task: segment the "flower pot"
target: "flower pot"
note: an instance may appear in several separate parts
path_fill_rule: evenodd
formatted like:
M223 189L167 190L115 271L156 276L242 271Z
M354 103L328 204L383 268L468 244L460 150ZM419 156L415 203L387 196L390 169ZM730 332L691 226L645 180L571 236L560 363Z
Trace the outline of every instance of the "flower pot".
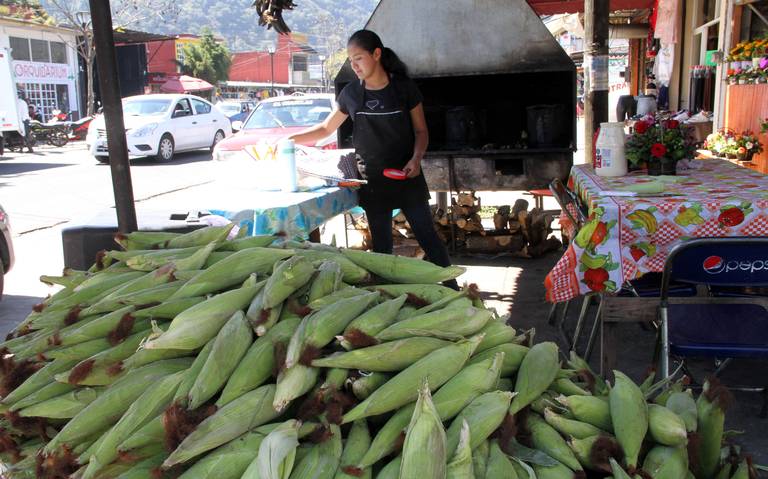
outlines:
M742 85L747 84L747 80L745 79L739 79L738 82L739 85Z
M671 160L661 161L661 175L676 175L676 162Z
M752 60L752 64L751 66L756 69L759 68L760 64L761 57L753 57Z
M676 161L671 160L667 158L657 158L653 157L647 161L647 173L649 176L672 175L676 175Z

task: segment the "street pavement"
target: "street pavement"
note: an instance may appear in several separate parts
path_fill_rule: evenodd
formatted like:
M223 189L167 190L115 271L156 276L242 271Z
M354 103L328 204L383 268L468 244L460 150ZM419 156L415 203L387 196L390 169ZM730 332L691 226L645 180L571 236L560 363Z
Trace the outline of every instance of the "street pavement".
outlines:
M90 217L114 206L110 169L91 158L81 142L61 148L41 147L32 154L10 154L0 159L0 202L11 218L16 254L16 266L5 277L5 294L0 306L0 334L4 334L28 314L32 306L54 291L37 280L41 274L58 274L63 266L61 231L70 221ZM562 343L557 331L546 322L550 305L544 301L543 279L558 259L560 251L536 259L483 256L464 257L454 256L454 263L468 267L461 281L478 285L487 304L503 314L510 313L510 323L520 330L535 328L537 341L550 340ZM198 188L201 192L208 183L221 178L221 165L211 160L209 151L180 154L170 163L158 164L148 160L133 161L131 167L134 195L139 213L144 210L178 209ZM768 419L757 417L762 403L759 393L735 393L736 401L727 414L727 428L744 432L736 439L763 464L768 464L768 435L763 434ZM637 381L642 380L653 355L655 333L628 323L619 328L618 335L622 347L618 367ZM762 386L766 384L766 362L736 361L724 374L726 384ZM322 240L328 244L334 236L339 245L344 245L344 224L340 217L326 224ZM513 204L520 194L479 192L484 205ZM702 378L712 363L698 362L693 365L698 380ZM572 329L579 308L573 304L566 322L567 329ZM590 361L595 366L600 353L598 349ZM554 204L547 202L544 208L557 208ZM584 155L577 155L579 163Z

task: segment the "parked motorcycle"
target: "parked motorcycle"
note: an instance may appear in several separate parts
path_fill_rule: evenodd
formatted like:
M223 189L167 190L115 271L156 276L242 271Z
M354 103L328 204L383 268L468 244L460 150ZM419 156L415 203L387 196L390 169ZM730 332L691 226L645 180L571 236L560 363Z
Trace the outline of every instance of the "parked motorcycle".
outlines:
M62 123L47 124L32 120L30 122L31 134L34 138L33 145L40 142L44 142L53 146L61 147L67 144L69 140L67 125Z
M66 128L68 137L70 141L77 140L84 140L87 134L89 125L93 118L92 116L86 116L76 121L71 121L72 112L65 114L58 110L54 110L51 112L52 118L46 125L60 125Z
M24 141L24 137L20 133L16 131L6 131L2 132L4 143L4 149L13 152L15 151L22 152L26 145ZM30 140L34 147L34 138L33 134L30 134ZM2 156L3 152L0 156Z

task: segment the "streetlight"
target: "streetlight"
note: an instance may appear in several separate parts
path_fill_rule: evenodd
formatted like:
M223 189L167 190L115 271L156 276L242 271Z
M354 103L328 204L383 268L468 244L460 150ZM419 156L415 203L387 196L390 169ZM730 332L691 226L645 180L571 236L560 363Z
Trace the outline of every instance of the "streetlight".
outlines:
M273 97L275 96L274 85L274 62L275 46L271 43L268 47L268 52L270 56L271 78L271 87L270 96Z

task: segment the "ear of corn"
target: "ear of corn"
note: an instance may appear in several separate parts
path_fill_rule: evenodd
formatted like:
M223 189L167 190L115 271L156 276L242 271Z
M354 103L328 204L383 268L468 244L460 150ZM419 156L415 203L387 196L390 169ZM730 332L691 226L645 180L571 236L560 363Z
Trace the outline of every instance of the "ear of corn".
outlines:
M140 461L134 465L127 471L119 475L116 479L146 479L147 477L151 477L153 471L161 465L166 456L167 455L163 452L141 461Z
M298 318L283 320L264 335L256 340L250 347L231 374L216 404L219 408L245 393L257 388L269 378L276 366L274 350L275 344L286 343L300 322Z
M249 304L262 285L256 282L256 276L252 275L240 288L217 295L182 312L171 323L167 331L143 346L149 349L195 349L201 347L216 335L224 324L235 312L244 308Z
M253 236L248 236L227 241L222 243L219 248L220 251L240 251L244 249L256 248L257 247L262 248L270 245L280 237L272 235L255 235Z
M531 444L537 449L544 452L565 465L574 471L578 471L582 470L581 464L559 432L553 428L539 416L536 414L527 414L524 419L524 424L530 435Z
M546 466L535 464L532 465L537 479L575 479L576 477L573 471L563 464L558 462L556 465L550 466Z
M315 270L310 261L300 256L292 256L286 260L275 264L273 273L266 282L263 303L263 308L266 309L272 308L281 303L293 293L308 282L311 278Z
M614 371L615 383L609 393L609 403L615 435L626 455L626 463L628 467L636 467L638 463L638 458L642 442L648 430L648 409L642 392L634 382L621 372Z
M693 398L690 392L679 392L671 394L666 403L666 407L678 415L683 420L687 432L696 432L698 415L697 411L696 402Z
M465 341L436 350L429 354L398 374L344 416L343 423L351 422L361 418L380 414L391 411L411 402L417 397L419 384L426 378L431 387L436 388L445 383L460 370L483 337L476 337Z
M335 262L341 267L343 282L350 284L360 284L370 281L370 275L367 270L359 266L338 252L324 251L309 249L296 249L295 252L296 255L307 259L312 262L322 261L327 260Z
M77 270L70 268L65 268L63 271L61 276L41 275L39 280L42 282L50 285L54 284L62 286L67 289L72 289L87 279L88 273L84 271Z
M669 479L686 477L688 469L688 459L686 450L682 447L674 448L666 446L654 446L648 453L643 464L643 470L649 473L655 479Z
M162 244L181 235L180 233L168 232L138 231L137 231L126 234L119 234L115 235L114 240L122 247L126 250L134 250L142 247L149 248Z
M353 393L358 399L363 400L367 398L377 389L391 378L390 374L378 372L374 372L370 373L365 373L352 381L351 385Z
M614 458L609 458L609 462L614 479L632 479L624 470Z
M180 479L240 479L257 455L265 436L255 432L249 432L215 449L197 461L178 478Z
M162 443L164 436L163 413L160 413L152 419L132 433L121 443L117 446L118 452L124 452L129 451L154 443Z
M487 470L490 453L490 441L486 440L478 445L472 452L473 471L476 477L486 477Z
M501 449L497 441L495 440L489 442L490 447L486 469L486 478L495 478L518 479L518 476L512 462Z
M345 349L351 349L365 345L373 344L375 336L393 323L396 319L398 312L406 301L408 295L401 295L396 298L382 302L356 318L348 325L344 331Z
M172 265L176 271L193 270L200 269L205 263L210 255L216 247L216 243L210 243L204 247L196 249L192 254L169 255L147 254L135 256L128 258L125 262L128 267L134 270L143 271L152 271L166 265Z
M354 470L354 466L359 462L370 446L371 438L366 420L360 420L353 423L344 445L339 467L333 479L349 479L358 478L371 479L372 475L371 467L361 470Z
M298 431L302 424L295 420L289 420L279 426L265 437L259 447L257 456L243 474L242 479L288 479L294 466L294 462L298 445Z
M438 283L456 278L465 272L465 268L457 266L441 267L426 261L399 256L344 249L342 253L357 265L378 276L387 280L399 283Z
M186 371L185 376L181 382L173 399L174 402L180 402L180 404L186 406L188 402L188 397L189 393L212 350L215 340L211 338L203 347L195 358L191 365Z
M567 407L570 412L576 420L590 424L605 431L612 432L613 428L610 412L610 408L608 403L605 399L595 396L572 395L570 396L558 396L557 401Z
M401 321L415 316L419 316L427 313L442 309L448 309L448 304L459 303L456 301L461 298L465 298L468 293L468 289L456 291L445 296L439 300L411 311L401 316L398 316L398 320ZM467 303L456 304L454 307L473 307L471 300Z
M581 439L597 435L606 435L606 432L588 423L566 418L561 415L554 412L550 408L545 408L544 413L544 417L546 422L555 429L565 435L569 435Z
M11 410L18 409L15 404L25 398L49 384L53 381L55 375L68 370L76 364L78 360L55 360L50 362L30 376L29 378L2 399L3 405L9 405Z
M266 385L247 393L224 406L211 416L202 421L182 442L162 464L165 469L185 462L232 440L249 430L255 427L268 422L279 415L271 405L275 395L275 385Z
M291 479L302 479L306 478L321 479L333 479L334 476L339 466L343 449L340 427L330 423L329 428L330 437L323 442L311 446L307 455L297 462L290 476Z
M557 393L567 395L575 395L588 396L592 394L575 383L571 379L565 378L558 378L551 384L550 389Z
M214 340L212 349L206 361L189 392L189 409L195 409L219 392L251 345L252 341L252 329L246 321L242 311L237 311L221 329Z
M274 326L282 317L284 306L283 302L271 308L264 308L264 298L265 290L262 288L254 297L249 306L246 313L246 317L258 336L262 336Z
M679 416L666 407L655 404L648 404L648 410L649 426L648 431L653 439L659 444L674 447L682 446L687 444L687 433L685 424Z
M517 376L515 387L517 394L512 401L509 412L512 416L529 404L546 390L554 380L560 368L558 357L558 350L557 345L551 342L542 342L532 347L521 363Z
M500 345L490 348L482 352L476 354L469 360L468 364L474 364L494 357L499 353L504 353L504 361L502 365L501 374L502 377L510 377L518 370L523 360L529 351L529 348L521 345L510 343Z
M11 411L16 411L38 404L42 402L70 392L74 390L75 386L67 383L53 382L49 382L47 385L21 399L13 404L10 408Z
M231 255L198 273L178 290L170 299L177 299L198 296L218 291L240 283L245 280L253 273L266 274L271 271L275 263L291 256L293 252L289 250L282 250L270 248L251 248L239 251Z
M120 305L123 298L129 297L133 294L157 287L167 283L175 281L174 272L174 266L168 265L148 273L128 282L108 295L98 302L83 311L82 315L92 314L114 310Z
M458 446L452 454L446 467L446 479L475 479L472 461L472 450L470 446L470 433L469 426L464 420L461 427ZM497 476L501 478L506 476Z
M400 479L400 468L402 460L402 456L398 456L392 460L388 463L381 469L375 479Z
M393 372L402 370L436 349L450 345L449 341L426 337L412 337L372 346L313 360L312 365L316 367L327 367L353 369L357 369L365 371ZM473 356L471 363L477 362Z
M342 281L342 274L341 267L337 262L328 260L323 260L318 267L316 275L311 284L307 297L308 303L332 293L340 288Z
M39 417L55 419L69 419L75 416L98 397L100 390L89 388L81 388L41 402L23 409L19 410L19 415L23 417Z
M479 354L489 349L509 343L513 342L516 338L517 333L515 329L504 322L504 320L492 318L479 333L484 334L484 338L476 350L476 354Z
M140 318L165 319L169 320L174 318L182 312L204 301L206 298L202 297L193 297L176 300L169 300L155 306L138 310L133 313L133 317Z
M610 473L611 469L608 460L610 458L614 458L618 460L623 460L623 452L615 439L609 436L591 436L583 439L571 438L568 444L578 460L584 467L590 470Z
M386 328L375 336L379 341L389 341L414 336L424 336L437 337L442 339L455 340L474 334L483 328L491 317L491 311L471 307L467 308L435 311L397 322Z
M277 389L274 398L273 406L276 411L281 412L295 399L310 391L317 381L319 369L298 364L290 368L287 368L281 371L277 379Z
M195 230L167 240L164 244L164 248L181 248L206 245L213 242L218 243L223 242L227 237L234 226L234 222L224 226L210 226Z
M412 418L407 430L403 447L400 471L400 477L407 478L442 479L446 477L447 450L456 450L447 446L446 434L443 425L431 399L429 385L425 382L420 390Z
M698 477L708 478L714 476L717 470L719 459L718 452L722 446L724 429L725 409L729 401L730 394L718 383L708 378L704 384L702 393L697 400L698 423L697 428L698 441L697 454L698 459L695 474Z
M464 419L470 424L471 445L473 449L486 439L500 426L506 415L513 393L502 391L492 391L480 395L464 408L452 422L447 432L448 450L454 450L458 444L461 425Z

